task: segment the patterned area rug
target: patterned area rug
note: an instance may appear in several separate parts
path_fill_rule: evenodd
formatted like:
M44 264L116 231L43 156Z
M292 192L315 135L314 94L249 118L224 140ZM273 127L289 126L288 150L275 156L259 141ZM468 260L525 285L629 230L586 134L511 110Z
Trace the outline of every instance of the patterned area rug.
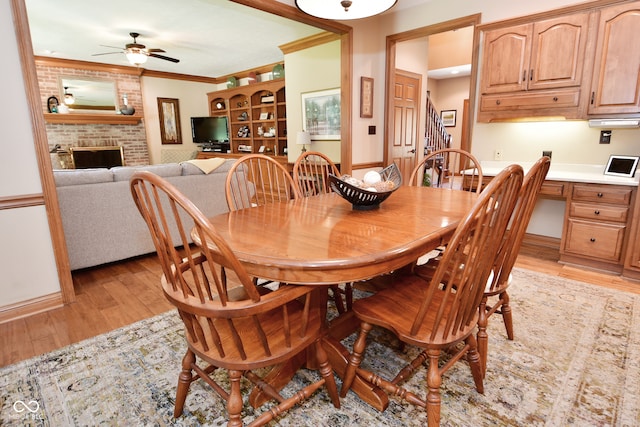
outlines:
M475 391L468 366L465 362L457 363L444 378L442 390L442 425L449 426L635 426L640 425L640 296L606 289L516 268L511 293L514 309L515 341L507 341L500 317L496 316L489 324L490 350L484 396ZM179 317L172 311L148 320L0 369L1 406L0 425L70 426L75 425L117 425L128 426L151 425L226 425L224 402L201 381L194 383L186 402L184 415L177 420L172 417L177 377L185 347ZM272 424L287 426L426 426L426 413L393 397L386 412L375 411L350 391L338 411L331 404L323 389ZM375 330L363 366L392 377L396 369L417 354L414 348L399 352L393 337L381 330ZM424 370L420 370L405 386L412 390L424 394ZM294 379L295 383L307 382L316 376L316 372L301 370ZM265 408L254 410L245 404L244 420L247 424ZM343 341L350 349L353 336ZM289 395L292 388L288 386L282 394Z

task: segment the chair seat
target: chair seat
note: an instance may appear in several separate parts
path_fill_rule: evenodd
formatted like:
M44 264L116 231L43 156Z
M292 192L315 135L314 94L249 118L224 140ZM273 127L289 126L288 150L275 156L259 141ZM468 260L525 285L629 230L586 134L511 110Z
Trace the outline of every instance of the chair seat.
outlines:
M494 270L492 270L487 281L486 286L484 292L485 296L490 296L497 295L505 291L512 282L512 275L510 272L509 274L507 282L503 284L492 289L492 286L495 274L494 275ZM426 280L430 280L434 273L436 269L438 260L430 260L423 264L417 265L414 269L420 276Z
M446 347L454 343L465 339L471 332L475 326L476 318L468 327L456 332L457 336L450 336L444 339L442 331L438 331L435 337L431 338L435 315L446 294L444 291L436 292L423 323L417 334L412 335L410 331L424 297L428 289L429 283L418 276L404 276L402 281L378 292L370 297L354 301L353 310L358 318L368 323L381 326L392 331L404 342L420 347L425 347L428 343L429 347ZM451 308L451 304L444 304L445 319ZM447 322L439 322L444 327Z
M297 353L310 345L316 338L321 326L318 310L312 310L309 317L308 332L301 337L302 333L303 318L302 305L297 301L293 301L288 304L291 324L291 343L287 345L284 340L284 334L279 333L283 323L282 311L278 309L258 317L261 328L269 338L270 356L265 353L258 363L249 363L243 359L237 348L231 341L232 336L228 319L214 319L214 324L221 338L221 343L225 351L225 357L215 357L220 354L215 348L208 351L203 348L202 341L194 341L189 334L186 334L189 347L201 358L211 364L221 368L238 370L255 369L276 364L291 358L291 354ZM249 347L261 350L260 342L261 338L253 320L246 318L233 319L233 325L242 339L243 345L248 352ZM200 321L204 331L211 332L205 319ZM251 351L255 359L257 351Z

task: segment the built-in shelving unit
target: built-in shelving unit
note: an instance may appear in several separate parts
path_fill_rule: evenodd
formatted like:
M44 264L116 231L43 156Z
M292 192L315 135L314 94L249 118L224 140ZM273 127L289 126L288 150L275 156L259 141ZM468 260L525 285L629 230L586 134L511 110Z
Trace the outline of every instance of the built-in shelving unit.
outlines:
M227 116L229 121L230 145L231 154L263 153L263 154L286 158L287 142L286 113L285 86L284 78L213 92L207 94L211 116Z

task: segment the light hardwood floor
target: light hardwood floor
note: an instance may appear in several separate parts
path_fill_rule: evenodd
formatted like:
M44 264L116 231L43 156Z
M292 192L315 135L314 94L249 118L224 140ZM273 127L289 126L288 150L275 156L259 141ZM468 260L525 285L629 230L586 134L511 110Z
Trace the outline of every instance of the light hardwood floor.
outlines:
M5 366L118 328L172 309L160 291L158 283L161 271L155 256L150 255L101 267L75 272L73 276L77 302L58 309L9 322L0 325L0 366ZM558 263L558 251L550 248L523 244L516 266L549 274L640 294L640 282L626 280L614 275L601 273L564 265Z

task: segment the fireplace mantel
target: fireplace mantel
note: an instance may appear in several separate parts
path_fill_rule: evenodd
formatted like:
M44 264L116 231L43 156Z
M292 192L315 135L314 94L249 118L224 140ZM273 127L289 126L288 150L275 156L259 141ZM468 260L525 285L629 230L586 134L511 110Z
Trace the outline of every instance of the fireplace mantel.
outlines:
M138 124L142 120L143 116L129 115L103 114L86 114L72 113L68 114L46 113L44 115L46 123L57 124L111 124L134 125Z

